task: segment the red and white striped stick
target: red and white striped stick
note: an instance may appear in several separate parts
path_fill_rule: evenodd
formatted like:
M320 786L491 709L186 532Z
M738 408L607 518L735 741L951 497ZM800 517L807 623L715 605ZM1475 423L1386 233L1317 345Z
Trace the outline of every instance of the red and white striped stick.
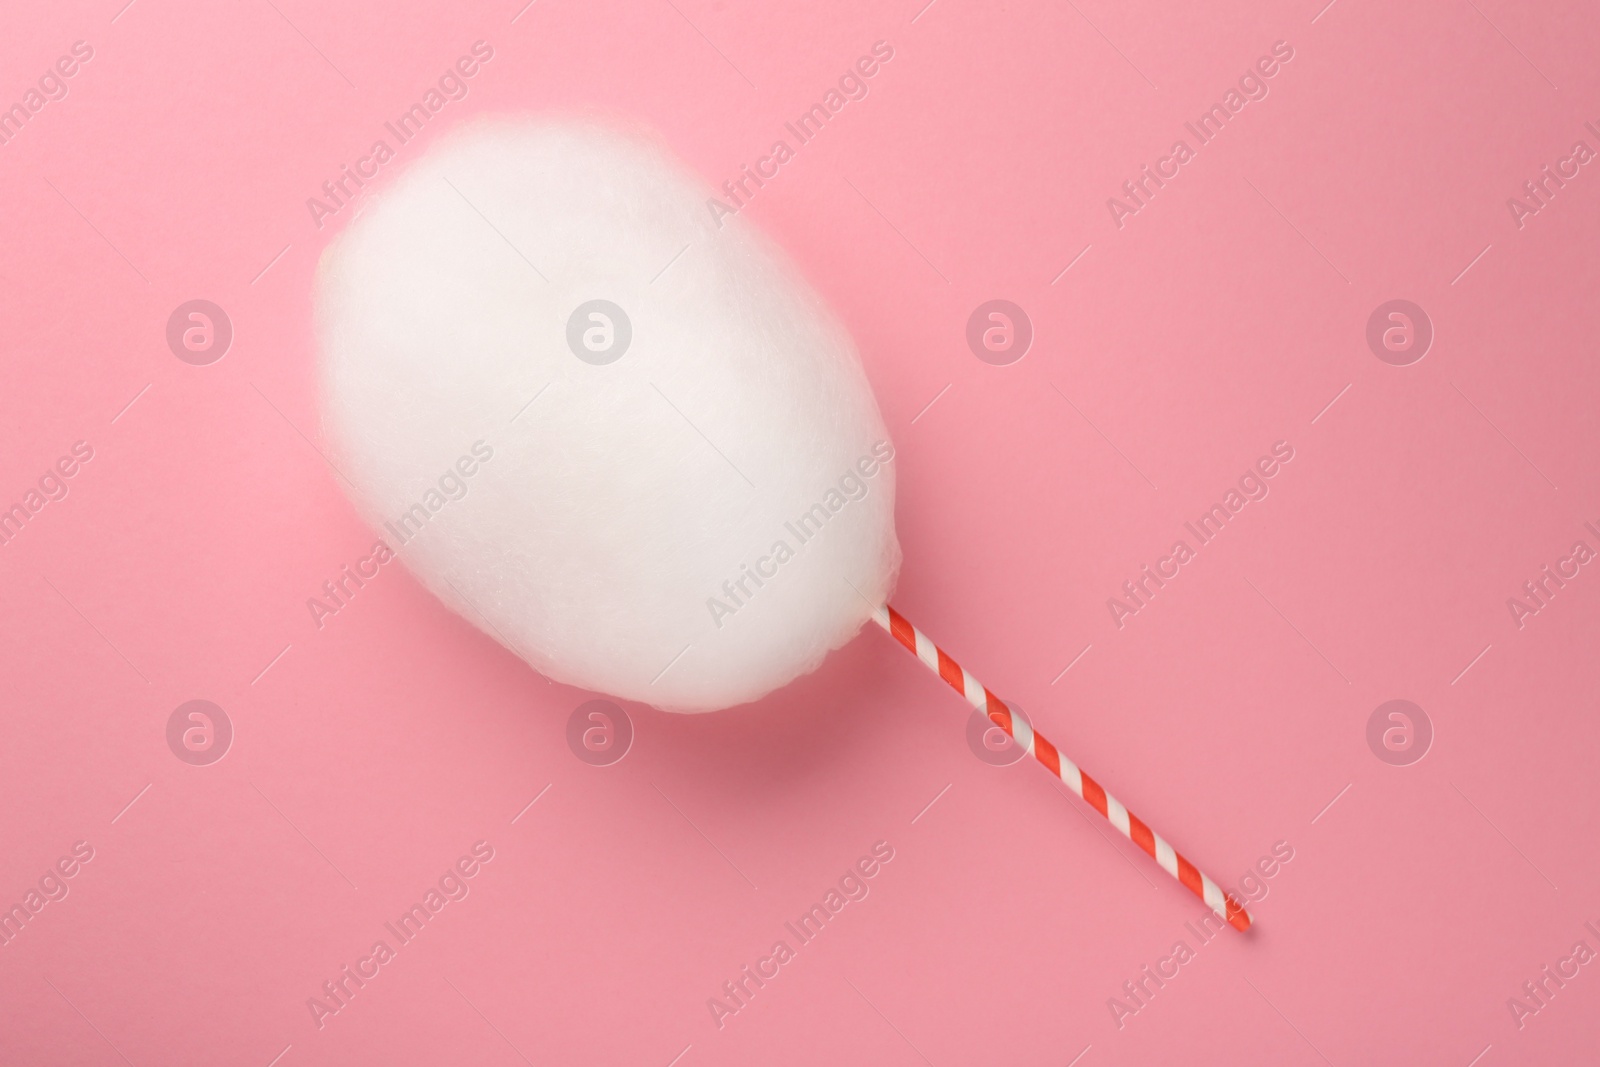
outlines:
M888 604L874 610L874 618L889 634L1003 730L1028 753L1149 855L1168 873L1198 896L1219 916L1241 932L1247 930L1253 921L1246 909L1114 798L1023 719L1012 714L1010 708Z

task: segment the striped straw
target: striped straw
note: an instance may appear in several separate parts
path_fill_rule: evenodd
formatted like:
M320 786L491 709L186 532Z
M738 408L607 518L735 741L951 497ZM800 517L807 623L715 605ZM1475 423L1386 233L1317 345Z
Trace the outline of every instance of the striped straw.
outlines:
M1154 859L1160 867L1199 897L1219 916L1239 931L1246 931L1253 921L1244 907L1180 854L1083 771L1011 709L887 603L874 611L874 619L896 640L1008 734L1021 747L1140 848Z

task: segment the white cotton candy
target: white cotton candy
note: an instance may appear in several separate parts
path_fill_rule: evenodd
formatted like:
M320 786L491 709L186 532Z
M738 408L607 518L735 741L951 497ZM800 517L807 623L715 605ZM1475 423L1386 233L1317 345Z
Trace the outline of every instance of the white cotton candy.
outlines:
M714 219L703 182L651 141L585 121L481 121L442 140L367 199L323 257L316 285L323 410L332 456L359 510L408 568L441 600L545 674L559 681L675 711L707 711L754 700L813 668L852 636L891 592L901 557L893 529L894 453L851 338L781 252L740 217ZM598 299L621 308L632 334L607 306L568 324L580 306Z

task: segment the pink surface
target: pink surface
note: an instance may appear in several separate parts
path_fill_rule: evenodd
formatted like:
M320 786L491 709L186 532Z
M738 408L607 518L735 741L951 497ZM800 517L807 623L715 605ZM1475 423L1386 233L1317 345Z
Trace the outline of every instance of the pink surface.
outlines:
M1594 445L1600 176L1572 153L1600 149L1600 21L1588 7L1507 2L1107 3L757 5L738 2L347 4L113 0L14 8L0 37L0 102L18 100L80 40L93 51L0 149L6 387L0 394L0 504L21 503L59 459L92 449L0 550L2 904L23 906L0 951L0 1062L22 1064L1009 1063L1555 1064L1594 1056L1600 1012L1600 853L1594 848L1600 627L1600 465ZM962 702L879 632L866 633L812 676L752 708L688 719L628 706L636 736L621 762L591 767L568 749L568 716L593 695L549 684L388 567L319 630L305 602L373 543L317 453L308 292L318 252L349 212L315 226L306 203L480 39L494 52L422 137L484 112L589 109L643 120L715 186L740 174L879 40L894 57L741 211L784 243L854 332L896 443L905 570L896 605L1202 866L1228 885L1270 855L1251 935L1194 936L1200 904L1028 762L996 768L968 750ZM1020 305L1035 331L1024 359L997 367L967 348L968 315L993 298ZM235 329L226 357L202 367L175 358L164 333L174 308L213 300ZM234 731L225 759L192 766L167 744L173 709L198 698L222 707ZM879 841L894 854L819 936L803 945L785 929ZM1392 766L1367 741L1374 709L1402 698L1433 726L1426 759ZM1371 349L1368 316L1396 298L1421 306L1435 335L1420 361ZM1208 544L1186 530L1280 441L1294 453ZM1275 45L1291 54L1208 144L1187 130ZM795 955L733 1015L707 1005L782 940ZM386 928L441 880L452 899L406 944ZM1132 614L1107 606L1146 564L1178 570ZM372 974L335 1013L308 1006L349 965ZM1138 203L1121 191L1148 164L1170 175ZM1194 558L1161 564L1181 538ZM422 150L409 143L376 181Z

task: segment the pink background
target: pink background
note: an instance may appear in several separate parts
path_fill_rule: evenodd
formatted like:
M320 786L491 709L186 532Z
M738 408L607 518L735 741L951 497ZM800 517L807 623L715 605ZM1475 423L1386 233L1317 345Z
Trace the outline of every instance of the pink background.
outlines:
M1600 1037L1600 966L1588 965L1520 1028L1506 1002L1600 923L1595 811L1600 578L1589 565L1520 629L1505 602L1600 522L1595 406L1600 179L1588 165L1519 229L1505 203L1600 121L1600 21L1582 5L1483 0L1166 3L760 3L687 0L325 4L299 0L95 0L8 10L0 40L0 103L18 99L78 39L95 55L0 153L5 386L0 395L0 504L16 503L80 439L95 455L0 553L1 903L9 908L78 840L95 855L0 953L0 1061L22 1064L679 1063L1081 1064L1550 1064L1592 1057ZM304 203L480 38L496 53L424 137L485 111L598 109L651 124L713 185L738 174L880 39L895 57L743 213L782 242L853 330L898 448L901 609L1223 883L1288 841L1252 934L1212 940L1120 1029L1107 1001L1188 933L1202 906L1028 762L997 769L968 751L962 702L876 631L760 706L689 719L629 706L637 737L621 763L593 768L567 749L566 719L589 694L549 684L390 568L318 631L304 601L372 543L319 456L308 315L311 270L343 214L319 232ZM471 887L319 1030L306 1003L477 840L496 850ZM1105 602L1280 439L1296 456L1226 530L1120 630ZM871 887L719 1030L708 1001L879 839L896 850ZM1105 204L1280 39L1295 51L1268 87L1120 230ZM1019 363L991 367L966 348L966 317L994 297L1022 305L1037 335ZM236 336L221 362L191 367L166 348L168 314L194 297L222 305ZM1421 362L1391 367L1366 346L1367 316L1395 297L1421 304L1437 334ZM221 762L190 767L166 747L167 716L197 697L222 706L237 734ZM1395 697L1417 702L1436 734L1421 762L1390 767L1367 748L1367 717Z

